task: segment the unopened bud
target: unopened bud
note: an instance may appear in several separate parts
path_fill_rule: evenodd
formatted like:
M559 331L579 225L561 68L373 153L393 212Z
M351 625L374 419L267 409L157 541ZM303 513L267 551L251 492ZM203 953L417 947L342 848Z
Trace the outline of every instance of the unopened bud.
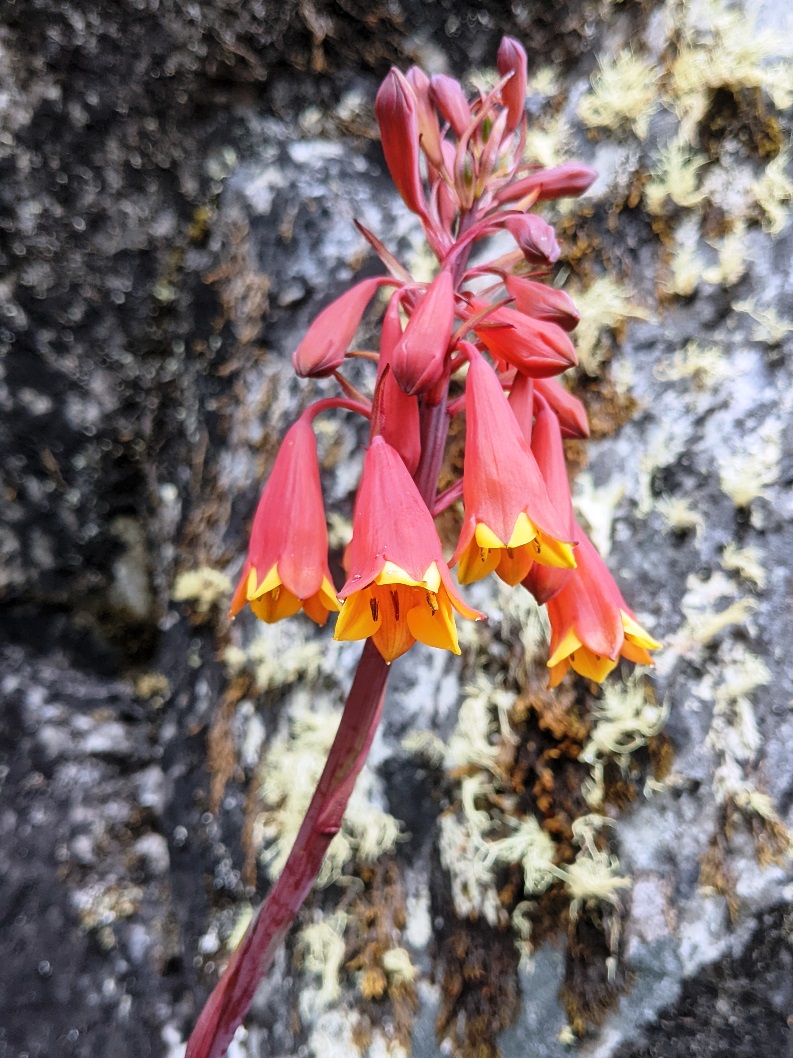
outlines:
M422 69L417 66L413 66L407 72L406 77L415 94L417 105L420 145L430 163L437 169L441 168L444 160L442 152L440 130L438 118L430 97L430 80Z
M403 392L413 395L423 393L432 388L442 377L446 355L454 321L454 294L451 274L444 269L432 282L408 322L405 331L393 351L391 358L392 370Z
M580 315L571 298L563 291L544 284L516 276L507 276L505 280L506 289L518 310L533 318L556 324L567 331L573 330L580 321Z
M527 261L531 263L543 263L552 264L559 259L561 252L552 226L534 213L506 218L505 225L516 242Z
M523 117L527 82L527 55L521 44L513 38L505 36L502 40L497 53L497 67L499 75L503 77L510 73L512 74L508 82L502 87L501 95L508 112L506 131L511 134L519 125Z
M419 164L419 128L418 105L413 89L401 72L392 68L379 89L375 103L375 110L381 133L381 141L387 165L398 191L410 210L423 217L427 211Z
M393 281L379 277L363 280L322 310L312 323L293 355L294 370L300 377L324 377L333 373L341 364L358 327L365 309L379 286Z
M539 202L583 194L594 182L598 175L595 170L577 163L565 163L556 167L538 171L511 184L501 190L496 197L500 203L517 201L535 192Z
M457 138L461 138L471 124L471 115L469 106L459 82L453 78L439 74L432 77L430 83L430 93L433 101L443 117L448 122Z

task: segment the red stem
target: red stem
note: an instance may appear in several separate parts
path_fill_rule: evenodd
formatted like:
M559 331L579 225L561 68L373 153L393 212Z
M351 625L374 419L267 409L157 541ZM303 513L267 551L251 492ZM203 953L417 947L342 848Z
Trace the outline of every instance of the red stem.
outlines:
M329 756L305 817L281 874L270 890L204 1008L189 1040L185 1058L222 1058L237 1028L247 1013L257 988L272 962L276 950L284 938L312 887L330 843L340 828L344 811L356 779L364 763L382 710L388 667L369 639L365 645Z

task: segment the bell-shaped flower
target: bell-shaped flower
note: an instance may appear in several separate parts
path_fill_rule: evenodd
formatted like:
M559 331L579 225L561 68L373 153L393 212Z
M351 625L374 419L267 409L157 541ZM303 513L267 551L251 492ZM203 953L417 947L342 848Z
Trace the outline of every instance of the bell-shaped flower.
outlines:
M399 454L380 436L374 437L366 454L360 488L355 505L352 539L345 556L349 577L339 595L344 601L333 636L339 640L357 640L371 637L383 658L389 663L407 651L417 641L460 654L453 610L466 618L481 619L483 615L465 604L454 586L431 515Z
M573 544L575 537L567 530L564 519L555 508L539 469L497 376L477 351L468 343L461 343L468 353L470 362L466 383L466 442L463 477L464 522L452 562L459 561L458 578L462 584L477 580L494 571L508 584L515 585L526 576L534 561L567 569L574 567Z
M330 375L341 366L366 308L377 290L382 285L393 284L394 280L387 277L376 277L363 280L332 302L321 311L311 324L293 356L293 365L298 377L324 377Z
M382 379L380 432L385 440L398 451L411 475L415 472L420 458L421 448L418 397L405 394L390 369L393 352L402 336L399 314L400 291L396 291L391 297L382 323L376 392Z
M566 531L573 537L577 538L577 530L573 511L561 432L557 416L544 402L537 410L531 432L531 448L555 506L564 519ZM571 569L563 569L534 563L522 582L540 604L544 604L561 590L575 571ZM517 387L526 384L519 379L510 396L510 403Z
M576 554L578 565L562 589L547 602L547 610L551 625L550 657L547 663L550 673L550 687L556 686L571 667L582 676L600 682L614 669L620 656L641 665L653 665L649 651L661 645L639 625L594 546L577 525L576 535L579 542Z
M408 321L404 332L391 353L391 363L394 374L400 386L405 393L413 395L424 393L436 385L443 375L448 347L454 322L455 310L453 282L450 271L442 270L430 284Z
M558 325L568 332L573 330L580 321L580 315L571 298L563 291L542 283L536 282L519 276L507 275L505 279L505 286L517 309L530 317Z
M426 216L426 203L420 169L420 141L419 108L413 88L403 74L393 67L382 83L376 97L375 111L380 129L382 146L387 165L399 193L410 210L422 216Z
M505 226L515 240L525 259L532 264L553 264L559 259L561 252L553 227L540 217L534 214L525 214L517 216L510 216L505 221Z
M508 74L512 75L501 90L502 101L507 108L508 116L506 131L511 134L519 125L524 115L527 81L527 55L522 45L512 37L505 36L502 40L497 53L497 71L502 78Z
M474 324L473 329L477 337L496 360L506 363L535 378L544 378L559 374L577 363L575 348L567 333L555 324L532 318L515 309L503 307L491 313L480 323ZM486 308L486 303L475 298L469 297L469 304L475 314Z
M229 616L234 617L248 602L255 615L269 624L290 616L301 609L318 624L324 624L330 610L339 611L339 605L328 565L328 539L321 489L315 437L309 420L302 416L288 431L282 443L255 513L247 557L230 607Z

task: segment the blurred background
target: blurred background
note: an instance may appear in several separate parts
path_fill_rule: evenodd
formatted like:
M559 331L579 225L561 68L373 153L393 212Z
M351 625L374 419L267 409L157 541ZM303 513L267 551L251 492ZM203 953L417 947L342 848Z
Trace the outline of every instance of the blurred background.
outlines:
M461 76L468 90L491 83L500 36L515 35L529 52L528 156L545 166L576 158L602 174L587 196L549 210L564 250L553 280L574 296L582 315L572 387L589 408L593 440L569 446L577 508L643 624L666 643L653 674L616 674L602 692L579 679L547 693L543 622L526 593L487 585L467 594L491 619L464 634L462 659L418 647L395 665L381 732L325 871L230 1055L558 1058L569 1053L630 1058L787 1054L793 1005L790 832L793 791L790 553L793 288L790 17L784 0L577 0L517 2L266 0L7 0L0 14L0 873L0 1058L177 1056L224 960L285 853L333 733L359 650L300 618L272 627L224 618L258 494L285 428L325 384L296 381L289 357L313 315L355 278L381 271L351 222L360 218L420 277L429 267L417 227L387 180L373 117L374 92L391 63ZM335 573L346 539L363 438L343 419L321 422L319 440Z

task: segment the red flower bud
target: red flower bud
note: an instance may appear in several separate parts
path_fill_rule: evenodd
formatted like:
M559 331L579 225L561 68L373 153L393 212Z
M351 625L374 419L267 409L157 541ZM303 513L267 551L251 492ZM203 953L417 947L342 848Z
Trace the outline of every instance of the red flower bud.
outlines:
M543 263L552 264L559 259L561 252L552 226L534 213L506 218L505 224L527 261L531 263Z
M469 127L472 119L469 106L459 82L453 78L439 74L433 76L430 81L430 93L433 101L443 117L450 125L456 137L460 139Z
M381 436L399 453L411 475L415 472L419 461L421 449L418 399L403 392L394 375L393 370L389 370L383 382L381 425ZM399 317L400 291L392 295L382 323L377 383L391 363L393 351L401 339L402 333Z
M567 331L573 330L580 320L580 315L573 301L564 291L517 276L506 276L505 285L518 310L533 318L556 324Z
M523 117L527 82L527 55L521 44L513 38L505 36L502 40L497 53L497 67L499 75L503 77L512 72L509 80L502 88L501 93L503 102L508 111L507 132L512 134L519 125Z
M553 378L537 378L535 382L535 388L538 394L545 399L558 418L562 436L568 438L584 438L589 436L589 426L586 412L580 400L567 391L561 383Z
M384 276L361 281L322 310L312 323L293 356L294 371L301 377L324 377L333 373L341 364L358 327L365 309L379 286L394 282Z
M537 200L542 201L583 194L597 178L597 172L591 168L575 163L566 163L546 170L540 170L505 187L496 196L496 200L501 203L520 200L533 192L538 192Z
M449 341L453 326L455 312L453 282L450 272L444 270L439 273L430 285L409 320L402 336L393 351L391 358L393 372L402 390L407 394L416 395L431 389L442 377Z
M568 335L559 327L554 324L529 318L519 311L505 307L495 311L479 324L474 325L473 329L479 340L488 350L494 358L512 366L536 379L557 375L577 363L574 347ZM473 298L468 301L476 313L485 307L485 303Z
M375 103L375 111L380 128L382 145L387 165L398 191L410 210L422 216L426 215L426 205L419 164L419 108L413 89L402 73L393 67L379 89Z
M422 69L417 66L412 66L407 72L406 77L415 94L417 105L420 145L427 158L436 169L440 169L443 163L440 130L438 118L430 97L430 80Z

